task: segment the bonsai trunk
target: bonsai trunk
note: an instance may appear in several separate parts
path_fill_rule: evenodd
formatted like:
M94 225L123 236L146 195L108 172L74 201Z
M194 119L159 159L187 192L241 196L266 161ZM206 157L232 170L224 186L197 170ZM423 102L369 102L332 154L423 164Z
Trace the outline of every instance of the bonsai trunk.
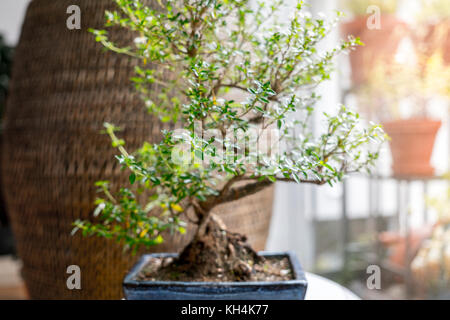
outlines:
M233 278L238 281L248 279L251 275L253 265L261 260L257 254L250 246L247 242L246 236L228 231L222 221L209 210L201 212L195 210L199 218L197 231L192 240L181 253L178 259L173 262L169 267L174 271L186 273L196 277L206 276L227 275L227 278Z
M167 271L170 277L175 280L177 274L186 274L196 278L204 276L211 276L219 278L226 276L226 278L235 281L242 281L251 278L254 264L263 260L250 246L247 242L246 236L227 231L222 221L210 212L215 206L240 199L253 194L273 184L273 182L267 179L232 188L233 183L244 180L243 176L236 176L227 182L218 196L213 196L201 203L191 203L194 209L197 219L198 228L191 242L186 246L177 259L165 267L163 273ZM325 180L299 180L304 183L310 183L320 185L324 184ZM281 178L280 181L291 181L293 180Z
M259 181L232 188L233 183L240 181L243 177L235 177L226 183L219 195L212 197L201 203L192 203L197 219L198 228L192 240L184 249L179 256L179 258L168 265L165 270L169 275L186 274L196 278L204 276L225 277L234 281L244 281L251 277L254 264L259 262L263 259L249 246L246 236L228 231L222 221L216 216L212 214L212 210L215 206L240 199L253 194L273 184L270 180ZM312 183L322 183L315 181L304 181Z

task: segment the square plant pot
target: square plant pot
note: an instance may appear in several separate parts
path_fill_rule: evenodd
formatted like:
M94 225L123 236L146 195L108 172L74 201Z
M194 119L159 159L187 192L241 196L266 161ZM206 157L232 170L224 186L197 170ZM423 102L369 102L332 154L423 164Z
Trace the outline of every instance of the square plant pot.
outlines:
M293 280L283 281L223 282L193 282L171 281L144 281L136 280L139 273L148 263L153 258L162 258L177 257L177 254L167 253L148 254L143 256L124 279L123 286L124 293L127 300L303 300L305 296L307 288L307 282L305 275L297 258L292 252L277 252L273 253L261 252L260 255L264 257L273 257L288 258L293 272Z

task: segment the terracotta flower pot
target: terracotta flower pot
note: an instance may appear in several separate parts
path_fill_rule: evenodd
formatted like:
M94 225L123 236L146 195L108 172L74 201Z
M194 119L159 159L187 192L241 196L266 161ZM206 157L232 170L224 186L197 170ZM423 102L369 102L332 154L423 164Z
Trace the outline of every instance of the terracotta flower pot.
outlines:
M409 32L409 28L407 24L392 15L382 13L381 18L381 29L368 29L367 24L368 16L359 16L347 22L341 23L341 32L344 37L351 35L355 37L359 37L365 46L358 48L350 53L350 61L352 72L352 80L354 85L360 84L366 81L370 70L379 60L387 61L392 59L396 52L401 40L407 36Z
M441 121L437 120L423 119L409 119L405 120L398 120L384 123L385 130L391 138L390 146L393 159L393 175L402 177L409 176L416 176L425 177L434 175L434 168L430 165L430 161L437 132L441 126Z

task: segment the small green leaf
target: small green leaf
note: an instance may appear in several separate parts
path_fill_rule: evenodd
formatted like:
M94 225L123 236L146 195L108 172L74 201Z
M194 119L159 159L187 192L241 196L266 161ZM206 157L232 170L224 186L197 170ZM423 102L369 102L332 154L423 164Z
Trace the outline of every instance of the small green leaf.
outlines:
M133 184L135 183L136 177L135 173L131 173L133 174L130 174L129 179L130 183Z

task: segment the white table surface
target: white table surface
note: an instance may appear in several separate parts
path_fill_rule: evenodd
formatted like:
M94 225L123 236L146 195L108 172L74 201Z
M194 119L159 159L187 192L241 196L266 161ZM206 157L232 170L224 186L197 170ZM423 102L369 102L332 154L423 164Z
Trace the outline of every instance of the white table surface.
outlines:
M306 277L308 282L308 287L306 295L305 300L359 300L361 299L352 292L344 287L330 280L320 276L310 273L306 273Z

